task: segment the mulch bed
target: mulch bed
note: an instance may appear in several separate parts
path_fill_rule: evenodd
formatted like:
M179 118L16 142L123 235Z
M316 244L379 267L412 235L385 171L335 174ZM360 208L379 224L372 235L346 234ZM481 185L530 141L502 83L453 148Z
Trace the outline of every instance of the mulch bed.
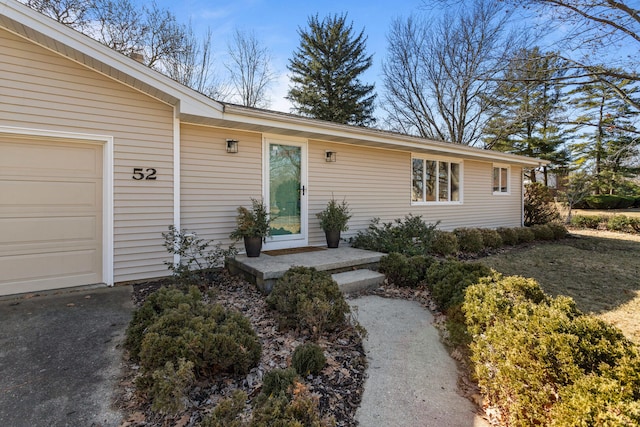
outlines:
M258 395L261 389L263 374L275 368L289 367L294 348L310 339L306 331L280 331L276 320L266 306L265 297L252 284L222 271L211 286L213 296L211 301L239 311L250 320L262 343L262 356L258 366L253 369L245 376L219 376L214 384L203 384L193 389L189 397L189 406L187 410L173 416L161 416L152 412L149 403L136 396L134 382L140 367L125 359L125 376L121 383L121 394L116 404L126 413L125 422L120 426L196 426L216 405L220 400L231 395L234 390L240 389L246 392L250 399ZM361 401L367 364L361 338L352 327L340 333L322 337L317 343L324 349L327 362L325 369L318 375L305 378L305 383L309 386L312 393L318 396L321 416L333 416L337 426L356 426L355 413ZM133 300L139 307L149 295L167 281L141 283L134 286Z

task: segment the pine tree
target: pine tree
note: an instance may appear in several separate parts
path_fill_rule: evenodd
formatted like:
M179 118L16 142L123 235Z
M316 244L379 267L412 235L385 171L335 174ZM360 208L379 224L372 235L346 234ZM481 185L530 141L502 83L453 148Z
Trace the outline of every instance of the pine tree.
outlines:
M508 65L504 76L494 93L486 98L500 112L486 125L484 140L486 147L506 152L549 160L551 169L564 169L569 161L567 152L562 149L565 140L563 131L556 121L563 108L560 98L561 94L561 86L556 79L563 74L562 61L553 53L541 53L538 47L530 50L520 50ZM546 185L548 171L546 166L543 171ZM535 173L531 173L530 180L536 182Z
M613 86L621 88L630 97L634 99L639 89L629 80L615 79L611 82L603 82L595 81L589 84L579 86L569 94L570 98L569 103L582 113L572 122L579 127L587 130L572 147L576 157L576 162L579 167L590 169L593 177L592 182L596 194L607 193L613 194L615 190L625 179L638 173L637 165L633 165L633 159L637 159L639 144L638 133L633 125L633 118L639 116L626 102L619 97Z
M321 22L317 15L309 18L307 30L298 29L301 38L300 45L288 65L293 84L288 93L287 99L293 102L296 113L310 117L339 123L363 126L375 124L373 114L375 94L373 85L365 85L358 77L372 65L372 56L365 53L366 38L363 31L356 35L353 30L353 23L346 25L346 15L336 15L324 18Z

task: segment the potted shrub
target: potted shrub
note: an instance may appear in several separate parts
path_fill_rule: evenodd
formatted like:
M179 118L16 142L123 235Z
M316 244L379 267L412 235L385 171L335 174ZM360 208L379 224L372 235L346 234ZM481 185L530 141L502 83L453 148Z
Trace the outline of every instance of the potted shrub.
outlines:
M259 257L262 245L270 231L270 216L263 201L251 198L252 205L251 209L241 206L237 208L238 214L236 218L237 226L235 230L230 234L230 238L237 240L244 239L245 250L248 257Z
M330 248L337 248L339 245L340 237L340 233L348 230L347 222L351 217L349 208L347 203L344 199L340 204L332 197L324 210L316 214L317 218L319 219L321 228L324 230L327 242L327 246Z

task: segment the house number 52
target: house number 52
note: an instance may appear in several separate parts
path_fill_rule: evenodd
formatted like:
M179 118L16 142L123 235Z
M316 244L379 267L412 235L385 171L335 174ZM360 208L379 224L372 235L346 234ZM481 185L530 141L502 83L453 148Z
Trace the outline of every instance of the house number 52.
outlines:
M155 168L133 168L133 173L132 178L135 180L156 180L156 174L157 172Z

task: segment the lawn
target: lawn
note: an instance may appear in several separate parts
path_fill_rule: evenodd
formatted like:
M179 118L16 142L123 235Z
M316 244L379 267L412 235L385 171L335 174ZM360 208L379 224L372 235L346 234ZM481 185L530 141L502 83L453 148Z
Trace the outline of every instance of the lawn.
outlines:
M620 328L628 338L640 345L640 237L615 233L577 230L570 237L558 242L540 243L490 256L482 259L484 263L506 275L518 275L535 278L549 295L566 295L572 297L582 311L594 314Z

